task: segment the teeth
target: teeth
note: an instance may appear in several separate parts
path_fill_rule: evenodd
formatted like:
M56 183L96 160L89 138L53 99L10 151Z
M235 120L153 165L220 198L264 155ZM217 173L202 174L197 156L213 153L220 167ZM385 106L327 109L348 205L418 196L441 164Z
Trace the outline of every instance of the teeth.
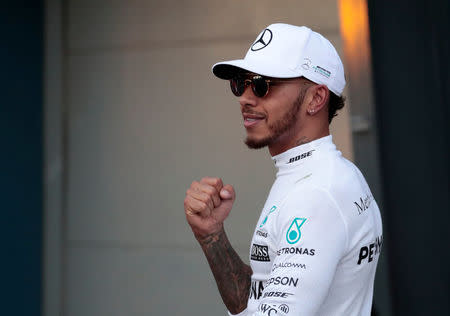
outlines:
M256 121L256 119L247 118L247 121L254 122L252 121Z

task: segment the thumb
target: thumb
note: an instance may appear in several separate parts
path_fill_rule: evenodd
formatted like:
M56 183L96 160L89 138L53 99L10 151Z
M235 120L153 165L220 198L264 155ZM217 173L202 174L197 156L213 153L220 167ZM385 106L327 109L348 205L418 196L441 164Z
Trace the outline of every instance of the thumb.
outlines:
M220 196L222 200L234 200L235 198L235 192L233 186L229 185L225 185L220 191Z

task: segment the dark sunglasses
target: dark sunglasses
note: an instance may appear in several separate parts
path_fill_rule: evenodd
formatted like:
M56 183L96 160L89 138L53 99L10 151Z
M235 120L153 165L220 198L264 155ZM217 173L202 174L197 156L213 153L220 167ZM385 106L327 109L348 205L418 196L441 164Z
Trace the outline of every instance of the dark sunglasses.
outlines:
M247 86L251 85L253 93L258 97L262 98L268 94L270 85L273 85L280 82L285 82L288 80L278 79L269 79L260 75L254 75L249 77L249 76L240 75L230 79L230 86L232 91L235 96L242 96Z

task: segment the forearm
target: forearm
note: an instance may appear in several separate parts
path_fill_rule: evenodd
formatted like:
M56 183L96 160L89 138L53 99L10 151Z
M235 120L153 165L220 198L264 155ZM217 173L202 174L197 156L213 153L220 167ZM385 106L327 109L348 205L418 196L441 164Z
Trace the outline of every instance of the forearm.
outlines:
M227 308L232 314L236 314L242 311L246 308L249 295L252 271L250 267L243 262L232 247L223 229L217 233L209 235L203 238L197 238L203 250L215 279L222 299Z

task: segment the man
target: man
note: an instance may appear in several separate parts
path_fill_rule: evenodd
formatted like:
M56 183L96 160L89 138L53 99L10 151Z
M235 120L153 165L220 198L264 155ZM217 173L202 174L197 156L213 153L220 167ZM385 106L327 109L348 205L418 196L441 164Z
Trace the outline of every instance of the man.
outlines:
M184 203L186 217L207 258L223 300L231 315L320 315L365 316L370 314L376 265L382 244L381 214L366 182L358 169L338 152L329 133L329 125L337 110L343 106L342 91L345 85L343 65L335 49L324 37L308 28L282 24L272 24L262 31L250 48L244 59L218 63L213 66L213 72L218 78L230 80L232 92L238 96L247 135L245 143L251 148L261 148L267 146L278 171L276 178L255 229L250 250L250 266L243 263L231 246L222 226L233 205L235 194L232 185L223 185L221 179L208 177L193 182L187 191Z

